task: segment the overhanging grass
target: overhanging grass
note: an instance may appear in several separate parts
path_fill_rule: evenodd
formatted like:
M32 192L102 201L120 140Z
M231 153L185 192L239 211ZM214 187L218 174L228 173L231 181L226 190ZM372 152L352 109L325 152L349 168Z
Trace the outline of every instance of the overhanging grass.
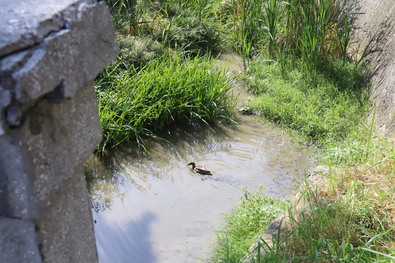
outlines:
M327 183L315 185L306 182L305 188L289 203L277 203L271 199L266 199L257 192L251 193L245 192L243 200L226 218L225 228L217 234L217 242L209 262L252 262L256 263L273 262L385 262L389 263L395 261L395 194L395 143L384 139L376 139L363 136L366 147L370 144L369 150L363 164L351 166L343 169L332 168L327 178ZM257 242L251 246L260 232L265 231L270 221L283 211L283 205L287 206L286 213L281 221L279 230L273 234L271 241L266 238L259 237ZM350 158L359 160L359 155ZM349 153L358 153L352 149ZM247 254L248 248L253 249Z
M140 144L143 135L155 136L154 132L174 122L192 122L196 121L211 122L216 120L231 121L235 100L229 92L231 85L231 79L220 70L213 67L213 62L208 56L191 59L184 59L178 55L171 55L151 61L143 70L137 72L131 68L116 74L113 67L108 68L96 85L100 118L103 131L103 140L98 151L102 151L107 147L112 147L124 142L136 141Z

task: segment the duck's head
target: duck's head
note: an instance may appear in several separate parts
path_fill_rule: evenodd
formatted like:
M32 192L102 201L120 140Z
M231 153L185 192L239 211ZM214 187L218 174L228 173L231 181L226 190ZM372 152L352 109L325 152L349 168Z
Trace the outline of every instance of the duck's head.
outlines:
M187 166L190 165L192 166L192 170L196 165L195 166L195 162L189 162L191 163L187 164Z

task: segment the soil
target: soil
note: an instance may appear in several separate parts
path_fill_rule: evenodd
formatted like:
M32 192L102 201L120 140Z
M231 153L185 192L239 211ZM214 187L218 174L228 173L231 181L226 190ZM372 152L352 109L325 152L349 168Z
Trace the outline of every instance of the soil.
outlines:
M348 12L354 16L354 21L350 49L350 54L356 59L367 63L372 86L371 98L376 108L376 126L379 133L388 137L395 137L395 0L345 0ZM369 117L373 116L374 108L373 106Z

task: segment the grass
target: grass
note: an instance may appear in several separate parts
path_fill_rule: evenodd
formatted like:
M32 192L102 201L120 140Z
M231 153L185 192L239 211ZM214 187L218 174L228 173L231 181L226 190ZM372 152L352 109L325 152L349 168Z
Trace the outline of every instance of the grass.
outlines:
M177 71L177 67L184 69L198 64L192 61L194 57L198 58L200 64L207 64L211 54L217 53L227 46L233 46L243 55L246 69L254 56L264 53L280 61L281 71L285 71L286 64L291 64L289 57L300 57L304 66L315 71L320 64L314 62L316 52L321 60L324 56L339 54L332 50L338 50L340 43L349 43L343 39L347 20L343 19L341 24L337 18L340 9L333 0L316 1L304 0L294 0L287 3L276 0L227 0L223 1L211 0L171 1L107 0L113 17L121 50L117 60L97 77L99 108L103 130L103 140L97 152L103 152L106 147L116 146L123 142L137 141L141 146L143 136L156 137L154 132L175 121L193 121L192 115L206 122L214 121L214 115L221 116L229 120L232 107L231 98L219 97L225 103L219 103L208 89L208 96L198 105L185 107L177 115L172 107L177 103L164 102L171 97L161 92L156 93L159 97L143 101L144 107L139 107L139 92L144 93L151 81L148 76L162 74L155 65L160 64L164 67L170 62L172 70ZM290 128L303 129L313 137L321 136L332 126L331 115L341 114L341 109L336 109L327 116L326 124L309 126L312 122L300 119L298 125ZM317 93L315 110L319 111L319 99L324 104L335 97L352 101L347 92L337 91L330 87L320 90L316 89L309 93ZM209 82L200 82L195 79L202 77L203 72L196 69L199 74L186 74L181 76L192 79L186 82L199 83L210 90L214 78L226 85L228 80L216 76L210 77L206 75ZM167 71L158 85L166 84L171 89L179 90L180 86L172 85L176 76ZM355 123L350 114L343 117L345 124L336 132L341 133L346 126ZM261 95L262 103L253 106L261 109L263 104L271 104L275 106L266 93L266 101ZM289 90L287 96L295 96L295 101L304 94ZM289 119L287 106L282 104L283 118ZM258 70L255 75L256 86L260 86ZM173 95L170 100L184 98L184 95ZM306 42L303 37L317 44L301 45ZM182 57L175 66L173 56ZM306 8L305 4L311 4L313 9ZM178 102L181 104L190 103L190 100ZM303 32L300 37L292 32ZM205 112L194 110L205 107ZM329 90L332 95L324 97ZM180 53L177 55L166 55L170 53ZM344 107L354 106L352 102ZM302 35L309 31L312 35ZM168 90L170 94L179 92ZM211 105L219 105L217 110ZM313 36L321 39L311 40ZM114 93L123 94L121 98ZM314 35L318 29L319 36ZM214 90L218 89L214 83ZM132 79L138 79L138 83Z
M213 257L208 260L211 262L241 262L246 256L251 245L257 238L257 233L280 213L284 210L285 204L284 202L268 197L264 197L262 194L262 188L250 193L246 188L240 202L225 218L226 223L221 231L219 231L217 235L217 241L215 245Z
M162 57L152 61L143 69L136 72L133 67L128 70L115 74L112 67L108 68L101 80L96 83L99 111L104 138L100 146L99 151L103 152L106 147L113 147L125 142L137 141L141 146L144 136L156 137L154 133L172 123L179 122L191 122L202 121L206 123L217 121L231 121L235 99L230 96L231 80L219 69L214 69L213 65L214 61L210 60L206 57L197 57L193 59L184 59L177 54L170 57Z
M364 135L359 138L360 143L370 146L363 161L341 169L332 167L325 183L313 185L307 181L300 193L288 203L282 203L286 208L280 206L271 207L256 201L265 199L262 195L256 192L251 194L226 217L225 229L217 234L217 242L210 262L254 262L258 263L267 262L395 262L395 198L393 194L395 190L395 143L388 140ZM269 239L258 234L265 231L270 221L282 212L284 212L281 220L277 219L280 225L277 231ZM362 161L357 149L349 149L350 155L357 154L348 158ZM267 215L267 208L272 212Z
M99 155L109 148L115 147L126 142L137 142L138 146L144 148L143 139L149 137L159 139L155 133L173 123L182 122L199 122L210 123L218 121L231 121L234 104L234 99L229 91L231 87L231 79L227 77L219 70L213 67L214 62L211 54L215 53L221 45L218 31L211 17L205 14L212 1L197 0L193 1L169 1L107 0L117 31L117 37L120 48L120 52L117 59L102 72L98 76L95 83L99 107L99 112L103 133L103 139L97 150Z
M374 142L375 146L364 164L343 169L334 169L328 176L328 184L314 186L307 183L305 189L288 209L288 212L282 222L285 230L274 235L272 243L261 240L254 253L252 262L390 262L394 262L395 258L395 198L393 194L395 187L395 148L393 143Z
M250 262L391 262L395 260L394 227L394 194L395 155L394 144L374 135L374 123L364 126L363 119L370 105L368 81L364 77L364 67L348 62L347 49L350 37L351 18L343 15L339 1L331 0L242 0L208 0L172 1L108 0L117 30L121 51L118 60L101 73L96 82L100 115L104 137L99 150L136 140L140 143L146 135L156 137L155 132L172 123L201 121L230 120L235 101L229 94L231 84L221 71L214 69L210 55L231 46L243 56L249 84L256 97L247 103L251 111L290 130L296 130L311 143L319 147L321 160L333 167L326 185L313 186L308 184L295 201L289 204L283 222L284 228L270 241L258 239L254 253L247 250L264 227L282 211L284 204L262 196L261 192L245 193L241 203L227 216L225 228L219 234L211 262L242 262L247 257Z
M363 74L363 67L358 65L337 60L330 61L326 66L313 73L307 71L302 61L296 60L287 64L286 74L284 74L280 64L271 60L256 60L252 63L249 81L251 90L257 95L246 104L253 112L284 127L298 131L312 142L322 144L329 140L336 141L342 141L362 120L370 105L368 100L369 90Z
M349 43L352 18L345 16L339 1L333 0L291 0L287 1L273 0L236 0L232 1L223 1L218 4L216 15L230 36L230 41L235 48L244 57L246 70L251 58L260 55L268 56L273 59L278 59L284 56L284 53L301 59L309 70L315 69L322 65L326 58L338 58L347 59L347 48Z

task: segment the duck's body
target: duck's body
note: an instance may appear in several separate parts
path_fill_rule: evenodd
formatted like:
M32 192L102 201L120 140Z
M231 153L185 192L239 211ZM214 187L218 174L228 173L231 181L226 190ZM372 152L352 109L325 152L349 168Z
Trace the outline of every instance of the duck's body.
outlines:
M212 174L207 168L203 166L197 165L193 162L190 162L192 163L187 164L192 166L192 170L197 173L204 175L212 175Z

